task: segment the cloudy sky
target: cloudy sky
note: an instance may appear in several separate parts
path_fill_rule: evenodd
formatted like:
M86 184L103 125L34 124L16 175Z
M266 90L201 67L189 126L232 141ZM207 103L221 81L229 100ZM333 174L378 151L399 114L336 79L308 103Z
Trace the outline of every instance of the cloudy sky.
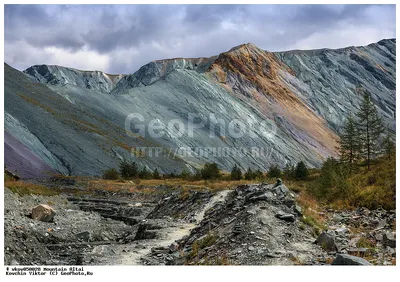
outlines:
M354 45L365 45L382 39L395 37L395 5L81 5L5 5L5 61L12 66L21 70L35 64L55 64L87 70L101 70L111 73L131 73L151 60L179 57L196 57L216 55L242 43L251 42L263 49L270 51L277 51L297 49L336 48Z

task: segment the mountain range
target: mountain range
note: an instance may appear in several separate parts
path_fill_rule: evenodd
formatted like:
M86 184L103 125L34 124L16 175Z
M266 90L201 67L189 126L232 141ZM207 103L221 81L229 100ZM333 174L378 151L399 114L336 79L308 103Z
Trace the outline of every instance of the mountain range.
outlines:
M243 169L248 168L266 170L272 165L284 166L303 160L309 167L319 167L328 156L337 156L338 136L348 115L357 112L362 96L362 89L367 89L385 124L395 133L396 67L396 39L385 39L366 46L337 49L301 50L281 52L267 52L250 43L238 46L211 58L177 58L150 62L132 74L108 74L101 71L84 71L55 65L35 65L21 72L5 64L5 164L7 169L25 178L43 177L54 174L75 175L99 175L108 168L117 167L121 160L135 161L140 165L166 173L199 168L206 162L216 162L222 169L229 170L236 164ZM163 136L149 132L149 125L166 124ZM155 148L159 154L149 154L145 148ZM222 148L222 152L214 152L215 148ZM146 131L136 130L144 127Z

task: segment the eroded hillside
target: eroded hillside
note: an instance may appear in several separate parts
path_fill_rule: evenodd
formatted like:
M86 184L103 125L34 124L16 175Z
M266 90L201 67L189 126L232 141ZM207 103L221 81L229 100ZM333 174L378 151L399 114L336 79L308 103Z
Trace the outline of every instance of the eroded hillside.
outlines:
M36 162L43 162L58 173L74 175L99 175L107 168L116 167L122 159L133 160L144 166L164 172L180 172L185 168L192 170L207 162L217 162L224 170L230 170L236 162L243 169L251 168L265 170L274 163L279 166L305 159L308 166L319 166L326 157L336 155L337 135L347 115L356 111L361 98L359 91L362 87L370 92L380 114L394 133L395 127L395 82L396 42L394 38L362 47L352 47L334 50L293 51L273 53L262 50L251 44L243 44L211 58L161 60L149 63L133 74L125 75L109 75L99 71L87 72L56 66L34 66L21 73L5 64L5 106L6 118L5 129L7 133L6 145L6 166L15 171L24 170L18 160L18 148L31 151ZM151 136L148 130L133 138L126 133L126 118L133 113L138 114L143 118L128 121L128 127L137 133L137 126L147 127L153 122L161 122L167 125L170 121L179 120L185 126L182 132L176 126L166 126L162 136ZM158 148L160 156L141 154L140 148ZM246 133L235 137L229 130L229 123L234 128L244 127ZM224 155L210 151L203 152L208 148L229 148ZM191 133L188 129L193 116L200 127ZM234 149L242 150L239 156Z

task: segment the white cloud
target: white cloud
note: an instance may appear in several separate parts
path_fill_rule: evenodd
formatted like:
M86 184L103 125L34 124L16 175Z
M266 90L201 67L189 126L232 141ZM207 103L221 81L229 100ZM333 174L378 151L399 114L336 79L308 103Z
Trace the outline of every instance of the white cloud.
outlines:
M329 31L321 32L316 32L294 44L291 49L300 49L307 50L311 49L328 48L341 48L349 46L350 41L352 46L362 46L370 43L374 43L382 39L387 38L391 38L395 37L392 30L373 28L375 27L365 27L360 31L360 27L352 26L346 26L346 28L341 27Z
M47 61L51 61L47 64L52 64L64 66L84 70L105 70L109 68L109 56L105 54L103 55L97 53L97 52L89 50L85 47L81 50L74 52L55 47L48 47L43 49L45 53L47 53L50 59Z
M56 5L32 6L25 5L15 6L5 5L5 61L20 70L35 64L55 64L88 70L97 69L112 73L132 73L148 62L155 60L179 57L209 57L228 50L237 45L250 42L267 51L282 51L296 49L339 48L354 45L365 45L382 39L395 37L395 6L391 5L370 6L362 5L335 5L331 6L319 5L249 5L229 6L221 5L165 5L161 6L153 5L74 5L69 7Z

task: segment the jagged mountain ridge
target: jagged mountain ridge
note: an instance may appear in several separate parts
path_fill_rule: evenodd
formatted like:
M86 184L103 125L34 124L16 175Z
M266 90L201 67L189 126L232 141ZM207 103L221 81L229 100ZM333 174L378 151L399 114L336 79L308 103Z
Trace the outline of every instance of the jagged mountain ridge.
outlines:
M35 65L25 70L24 72L32 77L37 81L41 83L55 85L59 84L60 85L67 86L68 84L88 89L92 89L104 93L110 93L114 89L116 85L126 74L108 74L101 71L85 71L54 65Z
M334 50L293 51L273 53L262 50L252 44L243 44L219 55L208 58L159 60L149 63L130 75L110 77L100 72L84 72L56 66L34 66L24 71L29 78L45 86L57 96L60 104L74 105L81 110L84 117L89 113L99 119L113 123L116 133L113 139L123 138L123 144L102 144L105 149L95 155L100 162L89 169L82 170L83 165L73 168L82 156L69 157L69 174L99 174L107 163L114 167L121 158L130 158L129 146L137 147L137 140L127 139L124 129L125 117L135 111L144 115L144 125L155 118L164 121L178 118L187 123L189 112L198 114L205 127L195 132L194 138L184 135L180 138L173 138L173 132L169 132L162 138L153 139L146 135L141 141L165 148L192 147L256 147L268 150L268 155L257 157L250 155L242 156L239 162L243 169L248 167L266 169L271 164L285 165L302 159L312 166L317 166L327 157L336 154L337 136L347 114L355 112L361 98L356 89L363 86L371 93L380 113L393 131L395 124L395 39L389 39L363 47L352 47ZM216 125L206 117L211 113L216 113L218 118L228 123L234 118L246 122L251 115L256 125L266 121L276 125L276 134L272 137L261 134L252 125L246 124L255 137L245 136L236 139L221 131L213 139L209 135L209 129ZM228 171L239 159L234 156L219 157L207 156L181 156L176 167L197 167L207 161L215 161ZM163 163L149 159L134 159L152 168L158 167L162 171L172 171L171 161L163 158ZM15 94L6 92L6 113L18 120L23 119L24 114L13 109ZM90 144L100 137L92 130L73 128L74 134L87 136ZM39 97L30 93L24 93L29 96L17 103L30 103ZM66 114L56 102L40 108L46 113L46 106ZM91 150L86 150L88 143L80 153L90 159ZM47 149L47 138L52 138L48 131L43 142ZM50 95L39 101L47 105ZM106 126L100 126L104 133L108 130ZM65 153L55 152L62 159Z

